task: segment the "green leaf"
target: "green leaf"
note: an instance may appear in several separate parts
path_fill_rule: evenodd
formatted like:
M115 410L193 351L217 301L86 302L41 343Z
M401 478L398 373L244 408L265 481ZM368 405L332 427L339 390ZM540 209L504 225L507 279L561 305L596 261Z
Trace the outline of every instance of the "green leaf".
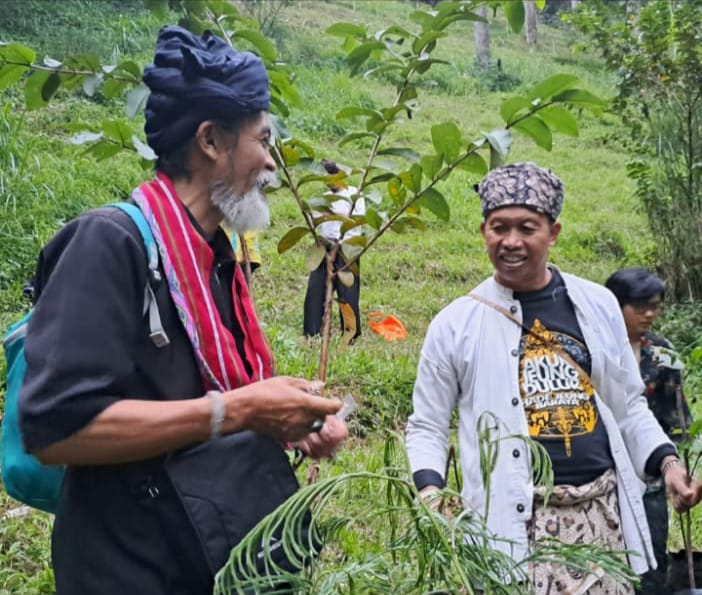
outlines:
M285 252L294 246L306 235L311 231L306 227L293 227L280 240L277 247L278 253L281 254Z
M388 183L388 193L390 197L394 202L398 203L402 203L406 196L406 190L402 183L400 178L392 174L389 174L392 176Z
M305 254L305 267L311 272L317 269L326 257L326 250L324 246L316 244L310 247L309 247ZM279 253L280 249L280 243L279 246Z
M440 59L429 58L425 56L422 56L415 60L411 60L408 66L408 72L413 69L416 74L422 74L426 72L431 66L435 64L439 64L450 65L450 62Z
M498 153L503 158L508 155L512 141L512 135L507 129L496 129L487 133L485 132L482 133L490 145L490 147Z
M102 129L106 138L111 139L123 146L131 146L132 144L131 140L133 133L128 124L122 120L108 120L103 122Z
M546 5L546 0L535 0L535 4L537 9L541 11L544 10L544 9Z
M103 86L103 95L107 98L112 98L120 94L129 83L111 78L106 80Z
M138 81L140 82L142 78L142 70L135 62L127 60L119 63L117 67L117 71L128 74L132 76Z
M477 174L482 177L488 172L488 165L483 157L478 153L474 152L459 164L458 168L473 173Z
M98 161L102 161L111 157L121 152L125 148L117 144L103 139L88 147L84 152L85 154L90 155Z
M579 133L577 121L571 112L565 106L557 105L551 105L538 111L538 114L550 128L567 135L577 137Z
M126 103L126 110L128 118L131 119L142 113L150 93L149 89L144 85L142 85L133 89L127 94Z
M0 66L0 90L15 84L21 79L25 72L29 71L29 67L21 65L3 64L5 65Z
M133 146L141 158L152 162L157 160L157 156L151 147L147 144L142 141L137 135L132 135L132 142Z
M424 10L416 10L409 14L409 17L412 21L417 23L421 26L424 31L428 30L433 25L435 18L430 14Z
M366 182L366 185L372 185L374 184L388 181L396 177L395 173L388 172L375 176Z
M503 10L511 28L514 33L519 33L523 28L525 17L524 5L522 0L503 0L502 4Z
M291 82L289 73L276 66L268 67L268 73L271 81L272 93L280 95L280 102L284 101L291 105L297 106L301 105L301 98L296 88ZM281 107L281 113L285 114L288 112L286 104Z
M535 115L532 115L518 122L514 127L531 137L538 146L548 151L552 150L552 134L549 128L539 116Z
M377 135L382 135L390 123L384 120L369 117L366 121L366 130Z
M356 24L344 22L337 22L326 29L326 34L339 37L345 37L366 38L366 28Z
M321 181L326 182L327 178L327 174L315 174L311 175L307 175L302 177L298 180L298 187L310 182Z
M41 89L41 93L43 101L48 102L58 89L60 85L60 75L56 72L51 72Z
M439 192L433 188L428 188L422 192L419 199L415 203L415 205L427 209L440 219L447 222L450 218L450 208L444 196Z
M57 74L50 71L34 71L28 78L25 84L24 89L25 102L28 109L32 110L41 108L46 106L48 102L44 97L43 90L51 75Z
M438 155L442 155L447 162L455 161L458 157L463 143L460 131L457 125L451 122L444 123L432 126L431 130L432 142Z
M570 74L556 74L537 84L530 92L528 97L531 102L539 98L542 102L557 94L572 88L574 84L578 82L578 77Z
M348 287L352 287L354 283L355 278L353 272L346 270L336 272L339 280L344 286Z
M235 33L235 38L241 38L247 40L253 45L264 62L274 62L277 57L277 52L274 44L268 39L257 31L246 29L248 30L237 30Z
M399 103L404 104L409 101L415 100L418 96L417 89L415 85L409 84L401 93L399 99Z
M382 114L378 111L372 109L355 106L347 106L338 111L336 115L336 119L343 119L364 116L378 118L382 119L383 118Z
M0 61L12 62L16 65L26 66L29 67L36 61L36 53L31 49L18 43L10 43L5 45L0 45Z
M514 116L524 109L530 109L532 106L530 102L527 98L520 96L513 96L503 102L500 107L500 113L505 122L506 125L511 124Z
M366 209L365 219L366 223L376 230L380 229L383 224L383 220L379 214L376 210L371 208Z
M359 246L364 247L368 244L368 239L362 235L355 235L351 237L343 240L343 244L348 245ZM349 224L343 224L341 227L341 231L342 235L348 231L356 228L363 223L356 222L358 221L353 221L353 225Z
M98 73L101 72L101 65L100 58L95 54L81 54L79 55L72 56L65 61L66 67L74 67L80 69L89 70L94 73Z
M403 147L392 147L377 151L377 155L391 155L401 157L406 159L414 163L418 162L420 158L419 153L412 149Z
M428 179L433 180L441 168L443 161L441 155L425 155L420 158L420 166L425 175Z
M577 89L571 89L560 93L551 99L555 102L562 102L577 106L593 109L601 108L607 105L606 101L585 90Z
M340 147L350 142L363 138L370 138L375 139L377 136L377 134L369 132L356 132L345 135L339 142Z
M405 39L416 36L407 30L397 25L393 25L385 29L378 31L375 35L375 39L381 39L388 36L396 36Z
M300 152L293 147L285 143L280 149L285 165L289 167L294 167L299 162L300 158Z
M395 221L391 226L392 230L398 233L403 233L407 231L407 228L411 227L422 231L426 231L426 225L419 219L415 217L404 217Z
M431 42L435 41L440 38L446 37L447 34L445 32L436 30L429 30L414 41L412 45L412 50L418 55L423 49L425 52L430 51L427 47Z
M349 263L353 261L359 256L363 249L362 247L347 243L343 243L341 246L341 251L344 258L347 263Z
M386 72L397 70L401 70L404 68L404 64L396 62L382 64L375 68L370 69L365 72L364 73L363 77L366 78L370 77L372 75L377 75Z
M381 42L377 41L370 41L362 44L353 49L347 56L346 59L350 67L352 75L356 74L360 68L370 56L373 51L385 49L385 45Z
M409 189L411 192L416 193L421 189L422 169L419 165L415 163L410 168L408 171L402 172L398 175L405 187Z

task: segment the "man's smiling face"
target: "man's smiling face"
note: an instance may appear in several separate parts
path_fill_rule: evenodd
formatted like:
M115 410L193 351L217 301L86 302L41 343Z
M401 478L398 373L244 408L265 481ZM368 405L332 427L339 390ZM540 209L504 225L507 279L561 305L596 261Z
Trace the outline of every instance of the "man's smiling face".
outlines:
M480 226L488 254L496 273L496 279L499 283L516 291L529 291L541 289L547 285L549 278L547 267L549 248L555 245L561 227L559 223L553 222L545 215L523 207L503 207L490 212Z

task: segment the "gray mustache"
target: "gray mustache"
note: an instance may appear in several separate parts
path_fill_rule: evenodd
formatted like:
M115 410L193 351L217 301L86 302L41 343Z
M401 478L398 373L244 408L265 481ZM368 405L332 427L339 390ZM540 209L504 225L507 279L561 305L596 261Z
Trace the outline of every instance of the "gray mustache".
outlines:
M279 188L281 184L281 180L277 173L266 170L259 175L257 179L257 184L261 190L265 190L268 187L275 188Z

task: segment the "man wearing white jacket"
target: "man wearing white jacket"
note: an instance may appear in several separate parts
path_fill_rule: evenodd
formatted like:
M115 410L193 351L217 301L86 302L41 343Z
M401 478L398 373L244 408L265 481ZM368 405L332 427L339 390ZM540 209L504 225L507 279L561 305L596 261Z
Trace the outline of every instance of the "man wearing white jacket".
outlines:
M549 248L555 245L561 227L557 220L563 205L563 185L555 175L529 162L493 169L478 186L484 220L480 229L495 273L467 295L446 306L431 323L422 350L413 397L414 410L407 427L407 449L416 486L424 497L443 487L450 419L455 408L459 410L459 446L463 478L463 505L483 514L488 511L487 524L498 539L493 545L521 561L535 540L548 535L569 543L599 543L610 549L631 550L630 565L639 574L655 564L642 499L644 476L662 476L677 510L695 505L702 495L698 483L690 482L675 449L651 413L642 395L641 379L628 342L626 328L616 298L604 287L562 272L548 264ZM490 412L497 418L501 435L520 434L541 442L552 460L556 488L546 507L533 483L528 447L520 438L500 441L488 502L481 475L476 424L483 413ZM634 589L605 577L567 572L563 567L539 566L530 575L537 593L630 594Z

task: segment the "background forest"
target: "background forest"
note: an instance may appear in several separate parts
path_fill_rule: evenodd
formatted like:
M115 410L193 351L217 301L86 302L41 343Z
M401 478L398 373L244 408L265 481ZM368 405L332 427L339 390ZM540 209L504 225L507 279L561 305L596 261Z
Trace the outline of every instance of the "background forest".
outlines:
M361 318L374 311L397 316L407 328L408 339L391 343L374 334L363 319L363 335L344 350L334 307L327 383L330 395L354 394L360 409L351 421L352 439L333 462L321 464L321 479L362 471L379 471L386 463L386 437L402 430L411 408L411 392L422 339L429 321L442 308L492 272L478 230L481 215L473 186L481 177L459 169L437 186L451 210L449 219L426 216L426 230L387 234L362 258ZM659 182L642 164L642 139L632 122L645 126L645 116L616 102L597 113L574 110L580 130L578 136L554 135L550 153L536 146L528 137L516 135L507 161L529 160L550 168L565 182L566 194L562 233L551 260L564 270L600 282L620 266L646 265L671 279L676 289L668 298L657 330L672 340L688 362L686 392L696 419L702 416L696 397L702 392L702 310L699 292L684 288L670 262L660 226L650 225L650 215L665 216L664 206L652 200ZM135 153L120 152L106 160L70 139L108 119L124 117L125 99L100 90L89 96L61 88L45 109L31 110L21 89L10 85L0 93L0 329L4 329L30 306L22 297L22 284L32 273L39 249L62 224L86 209L124 198L147 174ZM499 108L505 97L523 92L551 75L564 72L578 77L580 86L605 99L621 97L621 79L613 66L618 61L611 35L593 44L594 17L571 18L574 2L549 0L537 17L536 39L512 32L502 11L489 11L489 57L476 51L473 22L454 22L433 56L445 60L420 80L419 110L395 132L399 141L423 154L432 146L431 125L448 119L469 137L500 125ZM316 157L334 159L343 164L356 162L365 153L354 143L338 145L352 124L335 116L347 104L372 108L386 104L394 90L392 74L351 77L340 38L324 33L335 22L359 23L373 31L393 25L410 27L409 13L428 4L390 0L272 1L235 2L241 12L256 19L290 73L301 100L283 120L288 130L313 145ZM34 49L40 58L94 53L102 60L129 58L142 68L150 60L158 27L178 20L176 13L153 13L143 0L5 0L0 15L0 41L22 43ZM302 338L302 311L308 273L301 245L279 254L278 241L301 217L291 194L283 189L271 194L272 226L259 236L262 265L252 276L256 305L274 349L278 373L312 378L316 375L320 340ZM42 513L17 514L17 505L0 490L0 594L53 593L49 560L50 516ZM352 559L377 544L378 525L365 521L342 535L332 554ZM342 492L337 505L361 519L370 511L377 496L370 485ZM611 19L624 21L647 3L612 2ZM139 115L130 125L138 132L142 123ZM583 0L580 11L600 2ZM678 536L671 536L673 550L680 548ZM614 47L609 54L592 50ZM0 409L5 389L0 385Z

